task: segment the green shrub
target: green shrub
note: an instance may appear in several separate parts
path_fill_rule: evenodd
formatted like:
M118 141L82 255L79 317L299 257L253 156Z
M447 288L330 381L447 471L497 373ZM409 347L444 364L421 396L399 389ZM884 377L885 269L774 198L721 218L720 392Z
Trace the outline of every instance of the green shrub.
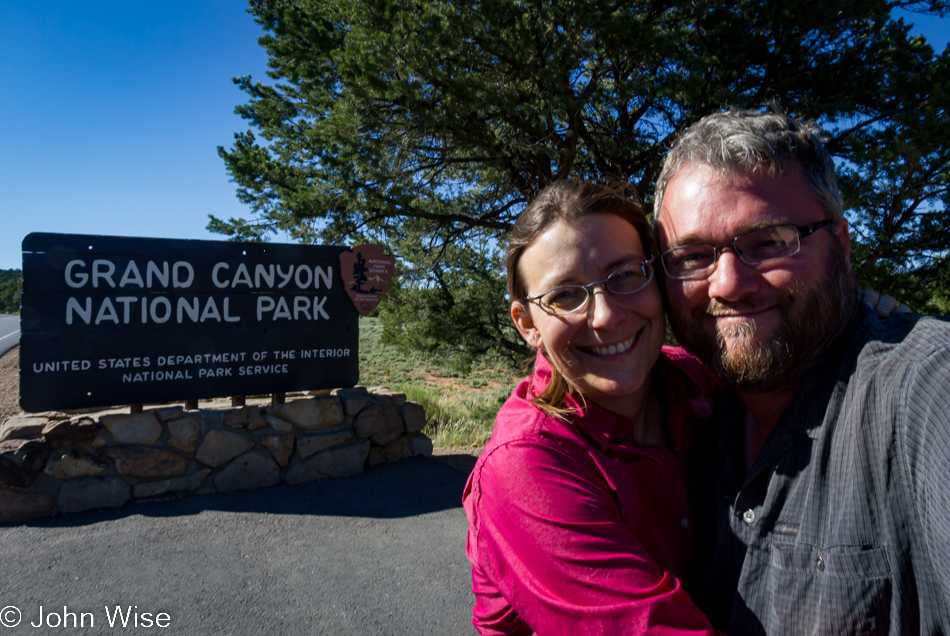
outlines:
M360 383L367 386L385 386L406 394L409 400L420 403L426 411L427 423L424 431L437 446L463 446L484 444L490 436L496 413L510 393L521 375L503 356L492 353L445 355L437 355L388 343L383 338L383 327L379 319L362 317L360 321Z
M0 314L20 314L20 300L22 292L22 273L18 270L0 270Z

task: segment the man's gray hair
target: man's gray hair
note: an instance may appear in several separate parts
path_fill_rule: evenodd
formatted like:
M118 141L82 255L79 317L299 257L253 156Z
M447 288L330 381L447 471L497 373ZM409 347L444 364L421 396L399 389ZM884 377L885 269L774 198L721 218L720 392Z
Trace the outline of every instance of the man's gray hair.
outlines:
M707 116L691 126L680 134L666 158L655 188L654 210L654 224L660 218L665 190L670 180L682 169L692 165L705 165L722 173L782 175L793 160L800 165L809 184L828 218L837 221L844 219L844 211L836 181L834 164L824 145L819 127L810 122L804 122L780 113L731 109Z

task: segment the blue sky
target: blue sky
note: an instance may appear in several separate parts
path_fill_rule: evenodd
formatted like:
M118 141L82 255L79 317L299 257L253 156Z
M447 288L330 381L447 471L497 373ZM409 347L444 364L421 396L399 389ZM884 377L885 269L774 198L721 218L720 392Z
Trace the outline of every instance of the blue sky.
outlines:
M205 230L209 213L222 218L248 215L238 199L215 147L231 145L234 133L248 127L232 110L246 98L231 82L231 77L249 74L263 80L267 58L256 42L262 31L247 13L243 0L68 0L12 0L0 4L0 130L0 269L21 268L21 240L29 232L42 232L223 240ZM950 20L901 14L940 51L950 38Z
M232 110L245 100L230 78L247 74L263 80L267 57L256 41L263 31L247 13L243 0L168 0L100 1L23 0L0 3L0 70L2 135L0 143L0 269L21 268L21 241L30 231L203 239L221 239L205 230L208 214L226 218L247 214L238 199L215 147L231 145L234 133L247 127Z

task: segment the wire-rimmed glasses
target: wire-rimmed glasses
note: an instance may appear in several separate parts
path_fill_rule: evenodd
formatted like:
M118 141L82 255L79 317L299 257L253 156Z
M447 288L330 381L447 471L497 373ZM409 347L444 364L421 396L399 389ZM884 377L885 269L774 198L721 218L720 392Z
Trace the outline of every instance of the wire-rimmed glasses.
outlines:
M727 248L732 248L741 261L749 265L757 265L773 260L793 256L799 252L801 241L818 230L835 222L827 219L807 225L799 226L791 224L783 224L757 230L735 237L731 243L720 246L709 244L689 244L672 248L661 254L661 261L666 272L671 278L683 280L695 280L707 278L715 269L722 251Z
M653 278L654 271L652 265L654 258L652 257L646 261L629 263L611 273L607 278L584 285L562 285L537 296L525 297L524 301L536 303L542 310L551 315L560 316L575 313L586 306L594 287L601 285L609 293L621 296L633 294L645 288Z

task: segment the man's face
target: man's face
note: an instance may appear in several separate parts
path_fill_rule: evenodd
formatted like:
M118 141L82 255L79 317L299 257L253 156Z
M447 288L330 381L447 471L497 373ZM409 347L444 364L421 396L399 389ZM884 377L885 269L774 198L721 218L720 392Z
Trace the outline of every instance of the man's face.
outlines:
M665 278L671 325L681 344L699 355L716 372L739 390L765 392L794 387L848 320L855 293L850 272L847 221L843 221L802 239L798 254L756 265L741 262L733 249L722 250L715 270L700 281ZM668 183L658 224L660 251L687 244L706 243L719 247L730 244L736 236L777 224L807 225L825 219L824 212L809 188L800 166L794 163L780 176L721 174L705 165L687 166Z

